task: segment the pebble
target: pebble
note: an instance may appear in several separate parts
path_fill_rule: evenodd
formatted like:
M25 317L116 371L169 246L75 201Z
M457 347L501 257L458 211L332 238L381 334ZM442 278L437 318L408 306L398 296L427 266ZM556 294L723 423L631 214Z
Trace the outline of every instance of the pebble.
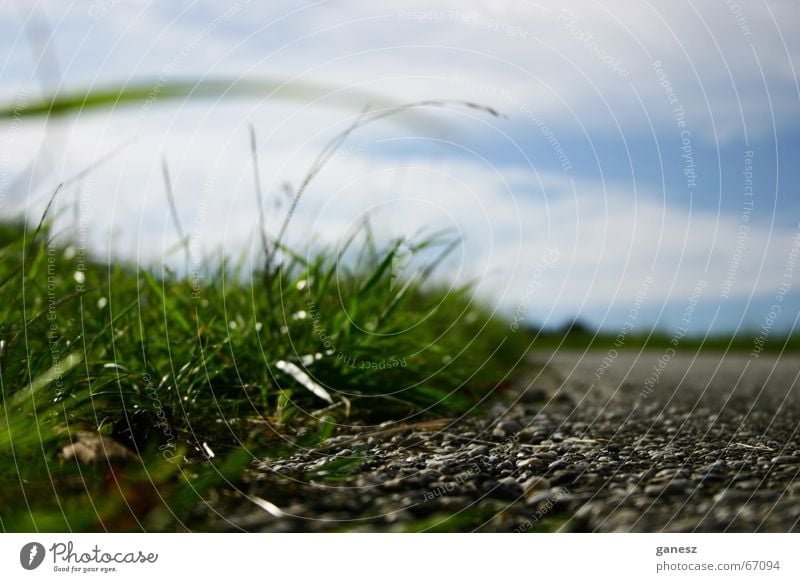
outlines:
M563 459L559 459L550 463L548 466L548 471L555 471L563 469L568 467L572 464L568 461Z
M526 496L536 492L543 490L547 490L551 488L551 483L546 479L542 477L535 476L528 479L522 484L522 488Z
M705 482L718 482L727 481L729 478L725 474L712 471L708 471L710 472L703 473L698 477Z
M774 464L783 464L796 463L800 462L800 457L792 455L783 455L777 456L772 458L771 462Z
M507 419L502 421L498 423L497 428L507 434L516 433L522 431L523 427L520 423L516 421L511 419Z
M474 458L486 455L488 454L489 450L488 446L484 445L477 445L468 451L467 456L470 458Z
M693 485L689 480L676 479L665 483L657 484L652 484L645 487L644 492L647 495L663 495L679 493L689 493L693 489Z
M548 393L545 389L536 387L531 387L523 392L522 396L528 401L533 402L537 402L544 401L548 400Z
M529 469L539 467L543 467L546 463L540 459L536 458L528 458L516 461L516 467L520 469Z
M542 503L546 502L553 505L562 494L560 490L550 490L548 491L541 491L526 497L525 503L530 506L537 506Z
M522 494L522 489L520 485L517 480L512 477L506 477L498 481L499 486L511 492L518 494Z

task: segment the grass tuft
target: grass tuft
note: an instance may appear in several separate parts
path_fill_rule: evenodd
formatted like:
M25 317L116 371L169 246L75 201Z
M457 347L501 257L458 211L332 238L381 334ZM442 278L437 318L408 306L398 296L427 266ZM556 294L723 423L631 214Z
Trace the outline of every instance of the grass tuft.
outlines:
M453 241L439 235L415 243L398 240L381 250L371 241L351 259L324 249L307 261L282 248L280 263L269 262L270 275L248 274L227 260L203 264L201 278L194 279L161 269L106 263L80 254L66 232L54 237L47 219L32 233L24 223L0 224L0 516L4 531L134 530L182 531L203 499L235 485L243 469L255 459L288 455L297 447L318 446L348 425L470 414L475 404L502 387L507 372L528 346L507 334L508 326L470 298L469 290L436 286L429 276ZM134 453L130 459L100 458L88 465L59 453L85 431L121 442ZM416 278L401 277L391 268L401 245L421 267ZM323 467L317 478L340 479L359 458ZM326 402L309 382L330 396Z

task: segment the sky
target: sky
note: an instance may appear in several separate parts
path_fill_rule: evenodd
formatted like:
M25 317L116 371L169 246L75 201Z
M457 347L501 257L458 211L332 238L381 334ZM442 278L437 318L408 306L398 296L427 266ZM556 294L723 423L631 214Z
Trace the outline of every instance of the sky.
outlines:
M151 84L150 103L82 113L55 121L0 119L0 217L39 217L54 187L115 152L114 156L59 194L60 223L67 226L77 215L82 233L95 254L155 264L181 260L174 250L179 237L168 213L161 163L169 164L181 224L204 254L220 249L232 255L253 252L258 227L248 127L256 129L268 232L277 232L287 208L287 189L295 189L325 144L366 109L425 100L454 101L450 106L399 115L357 130L308 188L291 219L287 243L304 251L342 242L367 216L381 242L447 229L462 242L439 274L448 281L475 281L476 295L498 311L544 326L559 326L575 318L608 331L661 329L671 333L785 332L796 328L800 304L800 195L800 86L796 68L800 62L800 2L787 0L740 2L725 0L531 2L410 0L401 2L160 2L112 0L41 2L0 0L0 104L12 104L50 94L125 83ZM237 97L169 101L158 96L160 82L204 79L264 79L316 84L322 91L294 100ZM498 110L499 116L454 102L472 102Z

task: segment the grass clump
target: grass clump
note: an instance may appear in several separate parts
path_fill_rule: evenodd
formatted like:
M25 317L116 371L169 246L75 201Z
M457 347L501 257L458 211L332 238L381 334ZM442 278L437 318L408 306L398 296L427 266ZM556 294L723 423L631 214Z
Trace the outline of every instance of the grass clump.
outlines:
M454 244L444 236L418 241L396 241L381 249L366 229L345 247L359 252L321 250L307 260L283 247L254 271L246 269L247 261L210 260L185 275L167 269L105 263L83 253L67 232L55 233L46 222L34 231L22 223L0 224L0 527L6 531L129 530L172 531L189 527L194 509L207 497L234 487L244 467L255 459L286 455L299 446L316 446L351 424L468 414L501 387L528 345L486 309L474 302L467 287L451 289L433 283L433 271ZM412 276L398 276L396 265L401 250L419 263ZM90 460L64 452L71 446L101 452ZM110 445L122 444L132 454L114 459Z

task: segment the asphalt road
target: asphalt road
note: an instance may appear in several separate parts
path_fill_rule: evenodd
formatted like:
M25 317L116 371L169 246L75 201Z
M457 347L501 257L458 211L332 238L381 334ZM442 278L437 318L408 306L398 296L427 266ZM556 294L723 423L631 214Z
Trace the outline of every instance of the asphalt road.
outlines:
M244 492L219 500L211 529L257 531L412 531L421 530L516 532L576 531L581 532L777 532L800 531L800 418L799 357L788 357L709 354L695 355L649 352L533 354L537 369L526 376L516 392L478 416L351 429L328 440L324 449L299 451L289 459L264 460L249 474Z
M611 352L537 354L533 358L542 366L541 379L550 391L566 393L575 402L573 409L563 420L562 432L572 432L576 421L584 435L602 436L629 449L628 459L617 468L628 473L625 484L615 490L612 479L596 490L589 501L574 509L583 531L798 531L800 524L800 357L792 356L708 353L682 354L671 351ZM609 434L610 422L617 424Z
M692 402L713 407L720 412L732 407L763 412L778 412L787 405L797 405L800 400L800 357L793 355L776 356L762 354L757 359L742 353L708 353L690 354L661 351L581 352L563 351L552 354L536 354L532 356L534 362L544 366L543 381L553 388L553 371L568 392L579 399L586 399L595 403L612 403L617 406L634 408L643 404L655 402L665 405L675 402L687 403Z

